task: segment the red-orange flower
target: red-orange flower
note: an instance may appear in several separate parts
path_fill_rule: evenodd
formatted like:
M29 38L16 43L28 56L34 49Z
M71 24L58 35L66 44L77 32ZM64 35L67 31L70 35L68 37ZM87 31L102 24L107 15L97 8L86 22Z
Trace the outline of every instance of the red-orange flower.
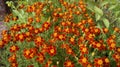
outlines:
M36 59L39 63L43 63L45 59L44 54L40 52L40 54L39 52Z
M9 62L11 63L16 62L16 54L12 54L14 55L11 55L8 59Z
M103 57L104 64L103 62L104 66L105 67L110 67L110 61L106 56L104 59Z
M65 28L64 27L63 32L68 33L72 32L71 31L71 29L69 28Z
M24 41L25 37L25 34L19 34L16 36L17 40L22 41Z
M74 65L72 61L68 60L67 59L64 63L64 67L74 67Z
M114 42L110 44L107 45L109 45L109 49L112 50L116 48L116 43Z
M38 36L37 36L34 41L36 46L38 47L42 45L44 41L42 37Z
M83 56L80 56L79 60L77 61L81 64L83 65L81 66L86 66L89 62L88 63L88 58Z
M75 55L72 49L73 48L68 47L70 48L66 48L66 53L70 55Z
M33 22L33 18L31 17L29 17L28 20L29 23L32 23Z
M83 54L88 54L88 49L85 45L81 45L80 48L80 52Z
M112 56L116 62L120 62L120 55L118 53L114 53Z
M3 48L4 47L4 43L1 39L0 41L0 48Z
M15 52L19 50L19 47L15 45L14 45L10 47L10 52Z
M45 30L48 30L49 29L51 24L49 23L51 22L44 22L42 26Z
M17 62L13 62L13 64L12 62L10 67L18 67L18 63Z
M29 32L33 33L34 31L34 27L33 26L29 26L28 29Z
M109 31L107 28L103 28L103 32L106 33L110 32Z
M34 67L34 65L29 65L26 67Z
M95 67L99 67L103 66L103 59L101 58L95 58L94 61L94 65Z
M59 34L58 37L59 40L66 40L66 36L63 34Z
M40 18L38 17L35 18L37 23L40 22Z
M5 34L5 37L3 34L2 42L3 40L4 44L6 44L11 40L11 36L9 34Z
M61 32L62 30L63 29L59 26L55 26L54 30L55 28L55 32Z
M75 38L71 37L69 40L69 42L73 45L74 45L76 41L75 42Z
M23 50L23 54L26 59L29 59L33 58L36 54L36 49L32 48L30 49L25 49Z
M50 54L52 56L56 55L56 51L57 51L56 47L51 45L51 46L48 47L48 54Z

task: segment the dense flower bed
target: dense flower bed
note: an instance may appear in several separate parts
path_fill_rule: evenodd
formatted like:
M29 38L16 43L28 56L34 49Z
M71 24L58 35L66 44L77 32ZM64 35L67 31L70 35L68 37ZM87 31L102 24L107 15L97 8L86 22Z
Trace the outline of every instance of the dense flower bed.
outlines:
M16 8L13 4L13 2L8 2L8 5L12 7L12 9L13 13L7 16L6 15L5 21L8 26L8 30L6 30L2 31L2 38L0 41L0 49L4 49L2 54L1 57L2 63L7 67L59 67L112 67L120 67L120 47L119 43L118 38L120 31L119 27L110 26L108 20L104 18L104 21L99 21L100 17L95 17L99 12L101 17L103 14L101 10L96 6L94 7L96 12L88 10L88 6L84 0L76 0L76 2L60 0L58 2L57 0L51 1L41 1L43 0L33 2L31 1L30 0L28 4L27 1L18 1ZM105 24L102 22L106 22Z

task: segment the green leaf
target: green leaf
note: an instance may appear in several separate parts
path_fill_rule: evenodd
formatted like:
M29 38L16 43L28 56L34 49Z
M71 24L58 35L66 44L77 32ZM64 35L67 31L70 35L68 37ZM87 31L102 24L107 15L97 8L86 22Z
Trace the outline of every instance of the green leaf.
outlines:
M108 27L109 29L110 24L108 19L104 18L103 17L103 21L107 29Z
M101 4L101 6L103 6L109 3L109 1L103 1Z
M96 21L98 21L101 17L99 14L95 14Z
M113 5L107 10L112 10L116 8L118 5L116 4L114 5Z
M101 15L99 16L103 16L103 11L99 8L96 6L94 6L94 9L95 13Z

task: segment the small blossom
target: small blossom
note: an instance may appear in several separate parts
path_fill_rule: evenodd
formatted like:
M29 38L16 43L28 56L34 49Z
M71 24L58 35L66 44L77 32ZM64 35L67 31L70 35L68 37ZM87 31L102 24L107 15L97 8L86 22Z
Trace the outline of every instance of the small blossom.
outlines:
M71 62L73 61L67 60L64 62L64 67L74 67L74 64Z

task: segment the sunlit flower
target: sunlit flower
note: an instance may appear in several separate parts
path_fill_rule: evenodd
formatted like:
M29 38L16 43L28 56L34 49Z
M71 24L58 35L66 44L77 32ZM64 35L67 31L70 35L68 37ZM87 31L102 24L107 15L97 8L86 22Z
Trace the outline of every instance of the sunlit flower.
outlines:
M88 58L83 56L80 56L79 60L77 61L81 64L83 65L81 66L86 66L89 62L88 63Z
M81 54L88 54L88 49L85 45L81 45L83 46L80 46L80 50Z
M8 59L8 61L12 63L17 61L16 58L16 54L11 55Z
M13 64L12 62L10 67L18 67L18 63L17 62L13 62Z
M37 36L34 41L37 47L41 46L42 45L44 41L42 37L38 36Z
M99 67L103 66L103 59L101 58L95 58L94 61L94 65L95 67Z
M48 47L48 53L52 56L56 55L57 50L56 47L51 45L51 46Z
M40 53L38 53L36 60L37 61L40 63L43 63L45 60L44 53L43 55L40 51Z
M36 54L36 49L32 48L30 49L25 49L23 50L23 54L26 59L29 59L33 58Z
M64 67L74 67L74 65L72 61L68 60L67 59L64 63Z
M19 50L19 47L14 45L10 47L10 52L15 52Z
M114 53L112 56L113 58L116 62L120 62L120 55L118 53Z
M3 48L4 47L4 43L1 39L0 41L0 48Z

